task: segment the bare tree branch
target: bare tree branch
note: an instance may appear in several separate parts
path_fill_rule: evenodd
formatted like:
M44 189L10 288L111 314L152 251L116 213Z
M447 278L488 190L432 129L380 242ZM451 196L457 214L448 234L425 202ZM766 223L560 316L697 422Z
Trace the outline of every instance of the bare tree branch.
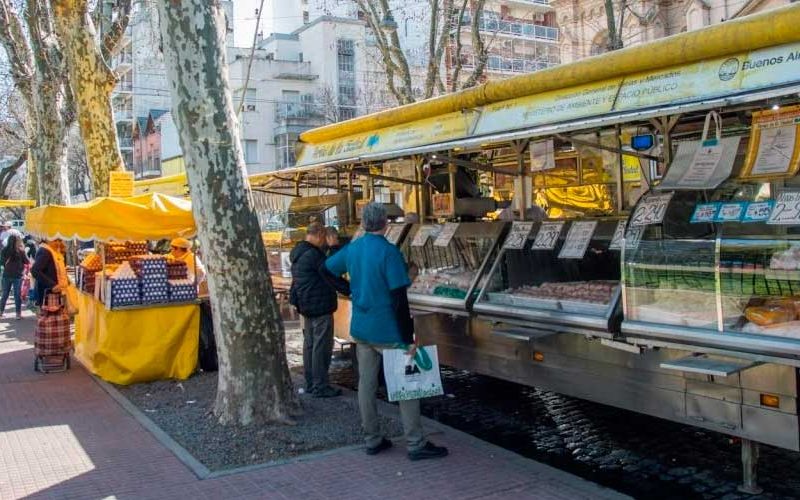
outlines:
M109 30L104 36L101 45L102 58L108 63L112 57L118 53L121 41L130 22L130 16L132 5L132 0L117 0L116 9L117 17L111 26Z
M456 48L453 58L453 72L451 76L452 79L450 89L451 92L458 90L458 84L463 63L461 59L463 46L463 42L461 38L463 19L467 6L469 0L463 0L457 15L457 24L455 36Z
M27 161L28 155L27 150L22 152L16 160L4 168L0 169L0 198L8 198L8 187L22 165Z
M480 33L480 25L486 0L476 0L474 10L471 27L472 41L473 49L475 52L476 63L472 73L468 79L464 84L462 88L469 88L475 86L481 80L488 58L488 50Z
M0 42L5 49L10 63L11 75L16 86L29 104L33 102L33 72L34 62L31 48L26 39L18 16L9 0L0 0Z

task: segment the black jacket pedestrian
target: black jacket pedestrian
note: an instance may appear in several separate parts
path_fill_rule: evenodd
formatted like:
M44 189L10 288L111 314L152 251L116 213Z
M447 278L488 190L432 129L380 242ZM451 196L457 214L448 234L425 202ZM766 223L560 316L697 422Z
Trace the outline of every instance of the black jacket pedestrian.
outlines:
M292 280L290 292L290 303L296 307L301 315L312 318L331 314L337 310L337 291L345 295L350 295L349 284L344 279L333 276L324 266L326 255L321 249L303 240L290 253Z
M31 273L36 281L36 305L41 306L46 292L58 285L58 277L56 265L50 252L46 249L40 247L37 252L34 263L31 269Z
M2 260L3 266L3 278L10 279L18 279L23 277L25 266L28 261L24 250L17 248L11 248L11 245L6 245L0 253L0 260Z

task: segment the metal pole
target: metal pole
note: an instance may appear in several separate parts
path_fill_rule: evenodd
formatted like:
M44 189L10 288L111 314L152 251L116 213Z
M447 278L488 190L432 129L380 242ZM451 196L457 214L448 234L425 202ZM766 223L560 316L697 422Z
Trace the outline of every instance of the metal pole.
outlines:
M759 456L759 443L748 439L741 439L741 453L743 469L743 483L738 487L738 491L749 494L757 495L763 492L763 489L758 486L757 482L758 476L757 472Z
M454 163L449 163L448 166L449 179L449 183L451 210L451 217L456 217L456 177L457 167Z
M622 152L621 126L617 125L615 128L615 132L617 140L618 150L617 149L618 171L617 194L617 212L621 212L623 210L624 202L624 162Z
M347 180L348 184L347 188L348 202L348 225L353 225L355 218L354 203L353 180L353 174L351 170L347 170Z

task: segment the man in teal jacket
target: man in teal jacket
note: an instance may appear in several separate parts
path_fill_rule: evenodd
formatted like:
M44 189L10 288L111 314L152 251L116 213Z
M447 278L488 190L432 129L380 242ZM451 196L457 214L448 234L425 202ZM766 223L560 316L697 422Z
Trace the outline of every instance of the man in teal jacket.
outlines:
M359 370L358 397L363 426L366 436L367 454L373 455L391 447L392 443L380 433L376 397L382 350L406 345L411 356L416 352L413 336L413 321L410 315L407 296L407 288L410 284L407 269L402 255L396 246L387 241L384 236L387 223L387 211L381 203L370 203L363 209L362 224L365 234L344 247L325 262L327 267L336 277L349 273L352 305L351 336L356 342ZM419 399L399 402L401 416L410 460L417 460L442 457L448 454L447 448L436 446L425 440L421 425Z

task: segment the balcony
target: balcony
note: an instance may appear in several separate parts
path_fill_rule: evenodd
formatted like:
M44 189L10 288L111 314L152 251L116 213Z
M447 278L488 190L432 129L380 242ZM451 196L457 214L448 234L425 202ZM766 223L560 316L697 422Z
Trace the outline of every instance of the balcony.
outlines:
M506 4L517 5L523 7L533 8L535 11L548 12L554 10L550 4L550 0L501 0L501 2Z
M505 74L511 75L516 74L528 73L556 66L560 63L550 61L546 61L498 56L494 55L489 55L485 69L486 72ZM474 69L476 64L476 59L474 55L464 55L462 58L462 69Z
M132 53L126 50L116 55L112 60L112 65L115 70L120 73L124 73L132 67Z
M318 79L319 75L312 73L311 68L311 63L309 62L274 60L270 62L270 68L273 72L274 78L278 79L289 80L312 81Z
M497 35L510 37L527 40L539 40L549 42L558 42L559 38L559 28L546 26L527 21L514 21L498 19L495 13L485 12L479 22L479 30L492 36ZM471 28L472 19L470 14L465 14L462 20L462 30ZM452 25L452 30L456 29L458 25L454 18Z
M317 104L312 103L290 102L276 102L274 111L275 123L284 124L287 122L312 122L313 127L316 123L323 124L325 119L325 115L323 107Z
M133 121L133 112L132 108L121 108L114 110L114 119L116 122L123 121Z
M118 139L120 148L125 150L134 148L133 147L133 140L131 137L119 136Z
M130 79L119 80L115 88L115 92L126 93L131 93L133 90L133 83Z

